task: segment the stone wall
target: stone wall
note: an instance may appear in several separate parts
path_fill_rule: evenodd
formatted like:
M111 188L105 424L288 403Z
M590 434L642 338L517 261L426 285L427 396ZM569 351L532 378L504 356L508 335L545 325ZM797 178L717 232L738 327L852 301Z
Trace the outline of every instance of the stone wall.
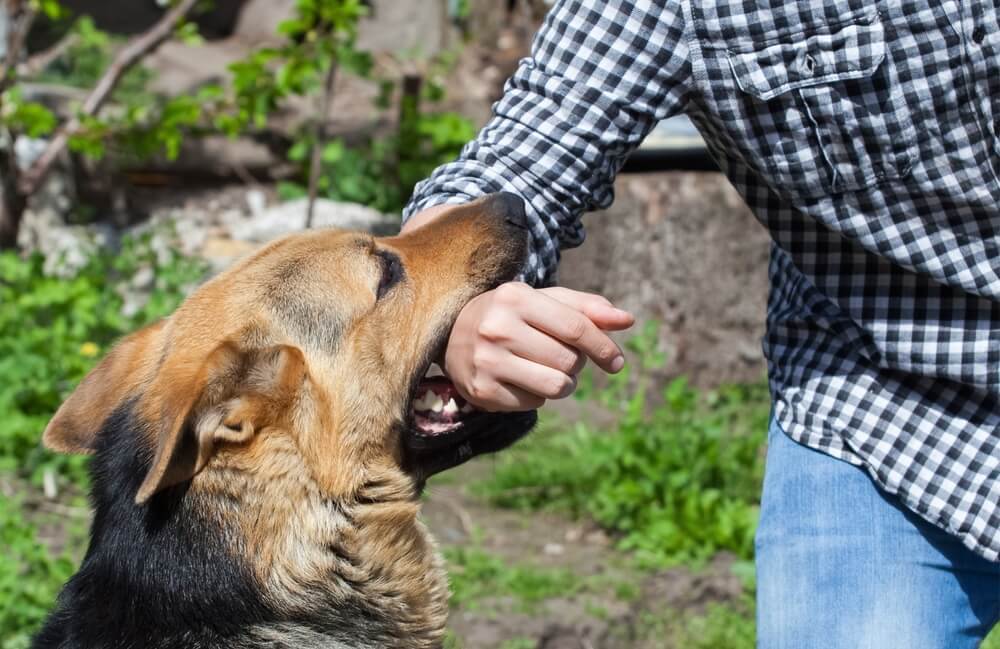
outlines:
M697 385L710 386L725 382L759 380L764 374L761 346L767 288L766 271L770 238L723 175L716 173L660 173L621 175L616 184L617 200L609 210L584 216L588 239L580 248L564 252L559 274L560 284L572 288L600 293L636 314L640 320L655 319L660 322L660 342L668 357L661 379L686 374Z

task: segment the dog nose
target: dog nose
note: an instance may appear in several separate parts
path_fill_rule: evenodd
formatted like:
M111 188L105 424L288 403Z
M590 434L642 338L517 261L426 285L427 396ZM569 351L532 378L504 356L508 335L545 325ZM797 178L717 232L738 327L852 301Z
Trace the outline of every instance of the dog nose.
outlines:
M519 196L515 194L507 192L501 192L494 195L491 201L495 206L499 214L509 223L519 228L527 229L527 221L524 200Z

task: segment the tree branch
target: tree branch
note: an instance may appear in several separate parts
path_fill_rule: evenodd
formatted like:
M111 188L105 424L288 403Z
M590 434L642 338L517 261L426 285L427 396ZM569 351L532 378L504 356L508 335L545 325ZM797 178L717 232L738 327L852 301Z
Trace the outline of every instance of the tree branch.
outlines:
M16 80L17 74L18 61L25 45L29 33L37 15L36 11L30 7L26 0L6 0L6 6L8 29L5 57L0 65L0 94L6 91Z
M141 60L154 51L173 34L177 27L200 0L181 0L148 30L129 41L119 52L87 97L76 116L70 119L57 130L40 156L22 176L17 187L23 195L31 195L37 189L68 144L70 139L82 126L82 118L95 116L111 95L124 75Z
M39 74L47 68L54 62L70 50L79 40L77 34L70 32L54 45L43 51L31 56L17 67L19 77L28 77Z
M315 141L312 149L308 185L308 196L306 226L307 230L312 227L317 196L323 151L327 137L327 122L335 85L337 66L336 56L331 56L329 67L326 75L323 94L321 98L315 134Z

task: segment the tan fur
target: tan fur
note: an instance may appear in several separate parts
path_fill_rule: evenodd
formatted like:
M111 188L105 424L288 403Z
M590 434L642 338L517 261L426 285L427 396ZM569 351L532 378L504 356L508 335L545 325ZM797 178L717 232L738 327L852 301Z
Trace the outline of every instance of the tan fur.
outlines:
M125 338L67 400L45 430L45 444L59 451L91 451L102 422L124 401L135 397L138 416L148 424L148 438L135 440L154 460L135 501L143 504L167 486L191 480L188 495L199 507L238 532L233 548L248 559L268 597L284 610L307 613L358 597L393 615L400 647L439 647L447 614L447 582L434 542L418 519L419 501L413 477L405 469L399 431L412 381L461 307L496 275L506 245L495 219L483 218L482 203L452 210L446 217L409 235L379 240L353 232L317 231L279 240L202 286L169 319ZM400 256L408 280L376 304L375 292L383 269L378 249Z

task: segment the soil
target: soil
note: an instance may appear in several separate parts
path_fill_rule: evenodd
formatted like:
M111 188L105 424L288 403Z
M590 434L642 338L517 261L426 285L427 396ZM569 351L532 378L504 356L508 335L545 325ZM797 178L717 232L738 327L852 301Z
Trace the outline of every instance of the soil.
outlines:
M703 612L708 604L738 601L744 589L741 580L731 571L733 557L722 554L697 573L683 567L647 573L631 566L627 555L615 549L613 540L595 526L548 513L523 513L492 508L468 493L467 485L489 469L489 460L473 462L453 472L446 485L431 485L423 516L442 548L467 545L475 532L484 551L513 563L567 569L589 585L579 593L544 600L528 612L511 598L498 597L479 602L473 610L453 610L448 626L466 649L493 649L513 640L533 641L538 649L671 649L668 638L647 638L650 617L694 615ZM624 598L616 592L623 585L634 594Z
M733 557L723 553L698 571L676 568L650 572L638 569L625 553L615 548L615 541L589 521L578 521L551 512L522 512L493 508L469 492L470 485L492 471L493 459L486 457L471 462L431 481L422 515L443 549L477 542L484 552L503 558L507 563L568 570L585 585L579 592L547 599L525 612L523 604L501 596L480 601L472 610L454 609L448 624L465 649L495 649L515 640L525 643L513 646L546 649L670 649L675 646L667 636L649 633L651 621L701 614L709 604L738 602L744 591L743 581L732 571ZM580 412L576 409L559 407L560 416L572 418Z

